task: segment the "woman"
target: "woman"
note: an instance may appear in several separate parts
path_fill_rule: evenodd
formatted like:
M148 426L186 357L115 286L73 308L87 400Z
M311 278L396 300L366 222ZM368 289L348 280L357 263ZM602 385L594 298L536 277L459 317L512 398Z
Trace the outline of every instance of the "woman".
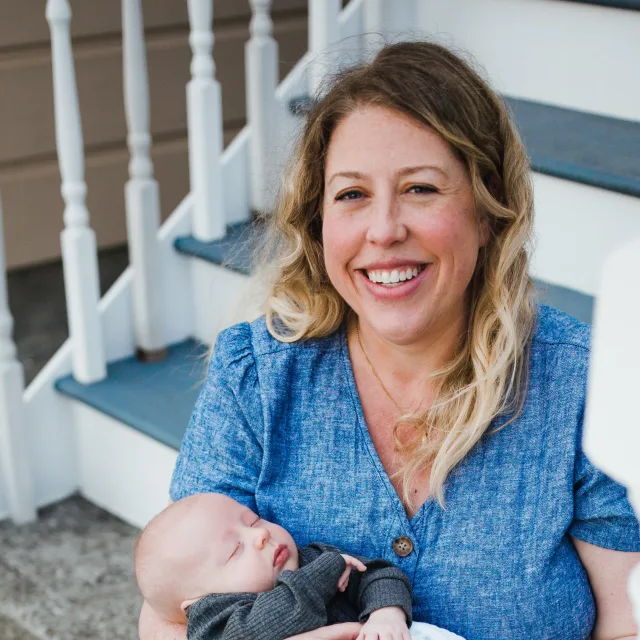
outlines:
M371 63L342 73L310 114L274 220L278 242L274 276L264 318L230 328L220 336L177 463L171 491L174 500L195 492L223 491L289 530L299 545L319 539L350 552L390 559L413 579L415 619L439 625L472 640L594 639L633 638L636 631L624 584L631 567L640 560L640 533L624 490L593 467L581 451L581 437L589 348L589 329L561 312L535 305L526 252L532 229L532 195L526 154L501 100L467 64L441 46L427 43L404 43L385 47ZM144 610L140 621L143 639L185 637ZM304 638L353 638L353 626L308 633Z

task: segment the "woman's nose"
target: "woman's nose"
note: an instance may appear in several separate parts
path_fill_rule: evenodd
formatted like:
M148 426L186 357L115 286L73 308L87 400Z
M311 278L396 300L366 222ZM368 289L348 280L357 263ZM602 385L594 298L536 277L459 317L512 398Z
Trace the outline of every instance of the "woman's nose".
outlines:
M263 549L266 543L270 538L270 534L269 530L263 527L254 527L254 534L253 532L255 546L259 549Z
M403 221L400 208L393 198L380 198L374 200L366 236L368 241L381 246L389 246L395 243L404 241L407 236L407 229Z

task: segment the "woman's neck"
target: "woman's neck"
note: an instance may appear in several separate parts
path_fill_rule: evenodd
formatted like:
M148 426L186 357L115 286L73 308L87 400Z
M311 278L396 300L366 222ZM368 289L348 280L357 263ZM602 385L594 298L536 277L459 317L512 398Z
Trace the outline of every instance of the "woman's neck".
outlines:
M466 326L464 315L454 320L447 319L410 344L396 344L377 333L371 326L354 316L348 331L355 332L357 322L362 344L366 355L379 374L395 382L394 386L403 386L414 387L414 385L427 382L431 374L446 365L456 353Z

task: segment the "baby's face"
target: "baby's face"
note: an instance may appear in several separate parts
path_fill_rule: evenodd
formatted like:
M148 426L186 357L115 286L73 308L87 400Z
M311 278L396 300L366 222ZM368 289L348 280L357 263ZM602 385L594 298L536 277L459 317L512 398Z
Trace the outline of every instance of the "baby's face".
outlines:
M286 569L294 570L298 568L298 555L296 546L290 534L282 527L259 518L254 512L230 498L217 494L210 494L203 498L202 506L196 518L199 522L193 538L184 543L202 545L203 552L202 563L199 571L201 578L198 582L204 586L206 593L222 593L243 592L258 593L270 590L279 574Z

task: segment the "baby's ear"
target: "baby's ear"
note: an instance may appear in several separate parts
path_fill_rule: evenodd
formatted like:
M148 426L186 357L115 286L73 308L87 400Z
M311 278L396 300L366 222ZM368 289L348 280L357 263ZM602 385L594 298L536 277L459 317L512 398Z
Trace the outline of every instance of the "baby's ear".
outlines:
M195 599L186 600L181 603L180 608L182 612L186 614L186 611L189 606L201 598L193 598Z

